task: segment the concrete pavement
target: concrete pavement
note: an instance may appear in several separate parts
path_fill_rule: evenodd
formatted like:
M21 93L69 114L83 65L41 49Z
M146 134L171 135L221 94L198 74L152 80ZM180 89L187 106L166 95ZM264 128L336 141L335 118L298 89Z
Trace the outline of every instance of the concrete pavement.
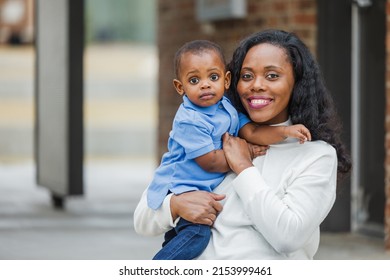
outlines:
M43 188L38 186L34 183L35 175L35 169L32 163L28 162L0 165L0 259L22 260L27 259L117 259L150 259L161 244L161 237L155 238L138 236L133 229L133 220L132 216L137 202L153 171L150 162L140 160L136 162L110 162L86 164L85 176L86 194L82 197L69 197L66 202L65 210L56 210L52 208L49 193Z

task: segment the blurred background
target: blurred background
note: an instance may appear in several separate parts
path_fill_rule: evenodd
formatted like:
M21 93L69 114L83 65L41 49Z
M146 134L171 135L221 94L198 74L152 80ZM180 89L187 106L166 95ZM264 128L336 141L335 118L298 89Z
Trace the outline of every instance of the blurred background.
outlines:
M0 7L0 243L9 245L0 249L0 259L113 259L134 259L151 258L152 254L160 245L160 239L138 238L132 229L132 214L136 203L151 177L155 166L157 111L156 93L158 64L156 42L156 4L154 0L143 1L113 0L88 0L84 2L85 26L85 44L83 58L83 111L84 139L83 168L84 195L67 197L65 212L52 206L51 192L37 183L37 168L35 159L36 85L36 57L34 20L36 4L34 0L0 0Z
M85 6L84 88L85 105L85 158L106 158L153 157L155 152L156 108L157 50L155 43L156 8L154 0L138 1L118 0L112 3L102 0L86 0ZM1 12L0 38L1 48L1 85L0 89L2 122L0 142L0 151L1 159L32 159L34 152L33 146L34 108L35 51L34 46L34 0L0 0Z
M142 193L151 179L162 154L166 149L166 142L172 119L180 100L172 87L172 61L175 50L188 40L203 38L216 41L224 47L228 60L240 39L253 32L272 27L285 29L297 33L318 58L328 84L335 97L345 128L344 139L353 156L355 172L346 180L334 208L322 227L323 233L317 259L390 259L386 218L385 129L385 76L386 0L371 1L305 0L84 0L0 0L0 244L0 259L150 259L160 246L163 237L141 237L134 232L132 215ZM362 48L354 61L355 46ZM371 92L377 92L375 99L369 98ZM361 96L357 104L353 96ZM359 68L366 70L355 74Z

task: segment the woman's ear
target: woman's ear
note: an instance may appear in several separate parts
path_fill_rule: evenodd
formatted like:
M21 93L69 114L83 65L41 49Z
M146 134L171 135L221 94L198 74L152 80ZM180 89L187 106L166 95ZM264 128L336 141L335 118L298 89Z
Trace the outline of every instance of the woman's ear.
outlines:
M226 91L230 86L231 80L231 72L229 71L227 71L225 75L225 87Z
M176 90L179 95L183 95L184 93L183 85L179 80L175 79L173 80L173 84Z

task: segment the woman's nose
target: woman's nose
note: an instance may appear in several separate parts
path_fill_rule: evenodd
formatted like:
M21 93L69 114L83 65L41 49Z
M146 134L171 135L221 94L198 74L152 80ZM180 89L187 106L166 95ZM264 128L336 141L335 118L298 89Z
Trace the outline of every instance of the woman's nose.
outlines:
M257 92L263 90L264 90L265 84L263 79L261 78L256 78L253 82L251 90L255 92Z

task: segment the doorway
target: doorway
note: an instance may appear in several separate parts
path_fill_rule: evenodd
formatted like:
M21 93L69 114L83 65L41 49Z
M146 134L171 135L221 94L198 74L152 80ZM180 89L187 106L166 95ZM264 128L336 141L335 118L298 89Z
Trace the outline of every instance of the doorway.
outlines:
M385 33L385 7L386 1L372 1L369 6L363 7L358 2L330 0L318 0L318 57L328 87L335 99L343 123L344 131L343 139L352 153L353 171L350 179L344 180L340 186L341 191L330 214L323 224L323 231L350 231L383 237L385 197L384 189L384 164L385 150L384 146L385 128ZM358 31L359 36L358 43L353 42L353 32L356 27L352 21L352 5L356 5L359 26ZM355 50L359 49L358 59L359 67L354 67L351 50ZM355 83L358 93L353 91L354 79ZM355 70L358 73L356 79L352 74Z

